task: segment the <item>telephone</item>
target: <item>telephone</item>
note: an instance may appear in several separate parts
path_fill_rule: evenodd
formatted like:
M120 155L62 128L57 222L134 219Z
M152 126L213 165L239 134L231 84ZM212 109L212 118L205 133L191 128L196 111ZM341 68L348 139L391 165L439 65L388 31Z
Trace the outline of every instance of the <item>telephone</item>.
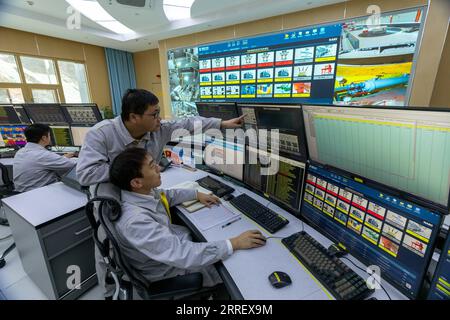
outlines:
M162 157L159 163L161 173L162 172L164 172L171 164L171 160L169 160L165 157Z

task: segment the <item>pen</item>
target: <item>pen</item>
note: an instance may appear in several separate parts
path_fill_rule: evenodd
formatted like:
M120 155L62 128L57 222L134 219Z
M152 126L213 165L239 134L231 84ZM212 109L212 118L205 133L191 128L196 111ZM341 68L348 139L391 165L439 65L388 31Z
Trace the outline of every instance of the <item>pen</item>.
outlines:
M234 223L235 222L239 221L241 218L242 217L238 217L237 219L230 221L227 223L223 225L222 224L222 228L224 228Z

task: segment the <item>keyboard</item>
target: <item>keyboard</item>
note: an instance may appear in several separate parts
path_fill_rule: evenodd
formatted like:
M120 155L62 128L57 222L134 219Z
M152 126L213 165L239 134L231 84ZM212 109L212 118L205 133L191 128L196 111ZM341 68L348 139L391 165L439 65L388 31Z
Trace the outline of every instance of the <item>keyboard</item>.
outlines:
M209 176L207 176L198 180L197 181L197 182L200 186L204 188L212 191L215 195L219 197L223 197L225 195L233 193L236 190L231 187Z
M303 231L282 239L282 242L302 263L328 290L336 299L343 300L359 300L367 297L374 292L367 287L365 280L357 274L339 259L331 254L328 250L314 239L307 233Z
M260 203L249 196L245 194L240 195L235 197L230 201L231 204L244 214L253 220L264 228L271 233L274 233L282 228L290 222L288 220Z

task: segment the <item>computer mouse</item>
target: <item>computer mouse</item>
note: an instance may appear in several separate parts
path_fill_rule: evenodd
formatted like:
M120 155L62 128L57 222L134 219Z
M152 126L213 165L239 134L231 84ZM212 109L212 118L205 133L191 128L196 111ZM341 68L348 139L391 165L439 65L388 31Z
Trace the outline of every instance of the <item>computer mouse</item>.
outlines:
M274 272L270 274L268 278L272 286L278 289L290 285L292 282L291 278L285 272L279 271L274 271Z

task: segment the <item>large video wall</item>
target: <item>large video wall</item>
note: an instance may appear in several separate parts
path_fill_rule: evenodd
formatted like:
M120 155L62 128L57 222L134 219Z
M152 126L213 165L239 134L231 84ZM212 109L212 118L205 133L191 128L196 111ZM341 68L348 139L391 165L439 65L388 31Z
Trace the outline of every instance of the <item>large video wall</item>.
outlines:
M250 102L367 105L401 106L407 103L408 91L420 28L424 17L424 7L401 11L385 13L377 17L363 17L332 24L313 26L278 33L203 45L196 48L175 49L168 52L171 93L174 115L195 114L195 110L185 111L194 106L194 101L209 102ZM184 93L190 103L183 105L184 111L180 112L180 92ZM194 54L196 59L187 56L186 52Z

